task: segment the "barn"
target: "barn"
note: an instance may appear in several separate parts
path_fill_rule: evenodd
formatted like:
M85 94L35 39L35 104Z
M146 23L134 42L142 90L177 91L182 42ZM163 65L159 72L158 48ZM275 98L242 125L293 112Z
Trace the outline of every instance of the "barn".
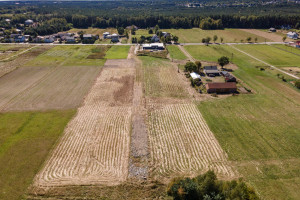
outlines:
M237 87L235 82L227 82L223 83L219 82L221 83L217 82L219 83L207 83L206 86L207 93L233 93L237 91Z

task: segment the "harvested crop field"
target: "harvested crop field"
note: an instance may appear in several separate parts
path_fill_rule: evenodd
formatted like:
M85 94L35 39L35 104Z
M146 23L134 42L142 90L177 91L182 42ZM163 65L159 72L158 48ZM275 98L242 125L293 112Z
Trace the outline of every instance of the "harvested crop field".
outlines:
M239 29L242 31L252 34L254 34L261 37L267 38L271 41L278 42L282 42L282 37L284 37L275 33L270 33L268 32L255 29ZM286 41L291 41L288 37Z
M106 64L96 82L87 96L82 106L78 110L76 117L70 121L64 133L64 135L46 163L43 169L37 175L34 185L43 187L52 186L75 185L82 185L101 184L114 185L126 180L128 173L129 145L130 141L131 114L132 110L133 86L135 70L130 61L123 60L122 65L112 62Z
M225 177L232 177L236 175L230 166L226 154L222 149L214 135L210 130L198 109L194 104L170 104L168 105L150 105L150 112L148 113L149 135L152 165L152 176L156 178L169 177L183 175L195 175L206 171L212 169L219 175Z
M96 78L101 68L95 67L60 67L56 68L48 68L49 72L44 76L31 85L31 86L17 95L9 102L3 110L8 111L15 110L13 111L26 110L38 110L61 109L69 109L78 107L89 90L91 86ZM43 67L38 69L43 70ZM34 70L36 69L30 68Z

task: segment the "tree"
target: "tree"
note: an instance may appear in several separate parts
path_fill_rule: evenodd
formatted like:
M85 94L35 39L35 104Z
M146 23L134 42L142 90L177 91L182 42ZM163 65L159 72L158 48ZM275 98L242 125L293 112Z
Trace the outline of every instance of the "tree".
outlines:
M283 36L282 40L284 43L287 38L286 36Z
M177 35L176 37L174 34L173 39L174 43L177 43L179 39Z
M242 39L239 41L242 43L245 41Z
M123 35L124 33L124 28L123 27L119 27L117 30L119 35Z
M249 42L247 43L251 42L252 38L251 37L247 37L247 39L245 39Z
M159 29L159 26L157 24L154 29L154 31L156 34Z
M151 29L149 29L148 33L151 34L153 34L153 30Z
M207 36L209 37L206 37L206 41L207 45L211 40L211 37Z
M300 80L298 80L295 82L295 86L299 89L300 89Z
M187 62L184 67L185 67L185 71L192 72L197 71L197 67L195 63L191 62Z
M202 65L200 61L196 61L195 64L197 67L197 72L200 72Z
M222 43L224 39L222 38L224 37L220 37L220 39L221 43Z
M125 36L128 40L129 36L128 31L126 29L125 34Z
M135 30L136 32L135 28L132 28L131 30L131 34L134 35L135 35Z
M214 35L213 38L214 43L217 41L218 37L217 35Z
M206 43L206 39L204 38L202 38L202 43Z
M258 39L259 38L255 37L255 43L257 43Z
M218 61L219 64L222 68L222 70L224 66L228 64L229 64L229 58L225 56L223 56L219 58Z

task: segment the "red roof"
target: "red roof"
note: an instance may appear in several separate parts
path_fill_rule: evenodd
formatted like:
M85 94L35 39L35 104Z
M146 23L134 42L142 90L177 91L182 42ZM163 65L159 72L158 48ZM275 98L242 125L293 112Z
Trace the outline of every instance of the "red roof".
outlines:
M207 86L206 84L207 89L236 89L237 87L235 82L226 82L222 83L207 83Z

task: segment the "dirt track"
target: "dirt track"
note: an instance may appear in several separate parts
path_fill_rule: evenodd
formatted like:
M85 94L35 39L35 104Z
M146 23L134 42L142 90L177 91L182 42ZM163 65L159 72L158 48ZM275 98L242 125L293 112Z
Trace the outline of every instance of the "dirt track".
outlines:
M45 187L52 186L75 185L84 185L99 184L114 185L127 180L128 170L129 148L133 90L134 75L135 71L132 65L132 60L122 60L114 61L108 60L83 104L78 110L76 117L68 124L63 136L44 167L36 177L34 185Z

